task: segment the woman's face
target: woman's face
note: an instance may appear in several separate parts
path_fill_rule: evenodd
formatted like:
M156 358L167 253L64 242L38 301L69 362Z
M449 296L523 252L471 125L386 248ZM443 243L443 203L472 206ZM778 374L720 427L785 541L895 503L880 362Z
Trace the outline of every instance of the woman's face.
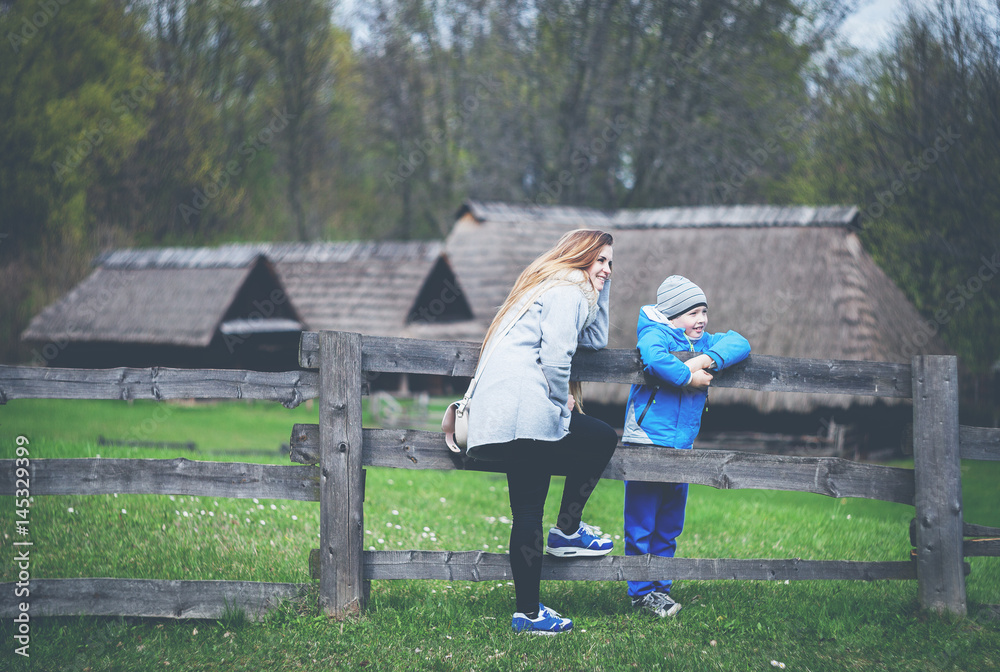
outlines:
M606 245L602 249L597 258L586 271L593 285L597 291L601 291L612 270L612 246Z

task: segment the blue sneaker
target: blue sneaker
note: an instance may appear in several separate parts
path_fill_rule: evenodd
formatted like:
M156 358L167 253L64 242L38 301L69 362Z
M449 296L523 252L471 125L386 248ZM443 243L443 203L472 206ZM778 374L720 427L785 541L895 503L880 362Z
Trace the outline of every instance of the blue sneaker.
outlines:
M539 603L539 614L535 619L531 619L521 612L514 613L512 619L512 629L517 633L525 632L538 635L554 635L572 630L573 625L570 619L561 617L557 612Z
M576 533L568 536L555 527L550 529L545 550L548 554L559 557L603 556L611 552L614 543L609 539L601 538L602 531L598 528L582 522Z

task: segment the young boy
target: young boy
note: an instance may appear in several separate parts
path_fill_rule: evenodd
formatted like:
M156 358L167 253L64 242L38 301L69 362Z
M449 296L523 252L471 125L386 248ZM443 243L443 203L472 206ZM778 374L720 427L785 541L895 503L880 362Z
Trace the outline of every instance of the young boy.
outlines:
M623 444L653 445L677 449L691 449L699 429L713 372L744 360L751 353L748 341L738 333L712 334L704 332L708 319L707 299L703 291L687 278L675 275L668 278L658 287L656 304L641 307L637 329L638 347L646 373L655 381L649 385L632 385L627 404ZM672 558L683 526L688 484L626 481L624 510L625 555L649 554ZM671 580L628 581L632 607L650 612L659 617L674 616L682 607L669 596ZM684 362L670 352L689 351L701 353Z

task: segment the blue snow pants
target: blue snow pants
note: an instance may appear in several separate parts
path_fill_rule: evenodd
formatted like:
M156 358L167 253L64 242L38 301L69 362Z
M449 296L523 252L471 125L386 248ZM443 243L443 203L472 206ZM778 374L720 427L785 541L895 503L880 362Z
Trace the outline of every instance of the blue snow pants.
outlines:
M625 481L624 515L625 556L648 554L665 557L675 557L676 539L682 532L689 484L634 481ZM638 597L653 591L669 592L673 581L667 579L654 581L629 581L628 593L630 597Z

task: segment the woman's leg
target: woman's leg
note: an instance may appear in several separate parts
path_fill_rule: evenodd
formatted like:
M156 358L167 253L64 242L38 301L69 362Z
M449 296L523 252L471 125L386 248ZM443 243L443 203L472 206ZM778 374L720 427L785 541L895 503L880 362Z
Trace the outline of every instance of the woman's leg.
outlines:
M574 534L579 528L584 508L592 492L598 483L617 446L619 436L609 425L595 418L573 412L568 435L552 446L550 473L566 473L566 480L556 526L566 534ZM546 451L548 446L539 446L538 451Z
M544 541L542 527L544 505L550 482L550 474L531 459L514 459L509 463L507 475L512 521L509 549L509 559L515 587L516 610L533 617L538 610ZM511 452L523 452L526 456L531 450L532 441L515 441L516 448Z

